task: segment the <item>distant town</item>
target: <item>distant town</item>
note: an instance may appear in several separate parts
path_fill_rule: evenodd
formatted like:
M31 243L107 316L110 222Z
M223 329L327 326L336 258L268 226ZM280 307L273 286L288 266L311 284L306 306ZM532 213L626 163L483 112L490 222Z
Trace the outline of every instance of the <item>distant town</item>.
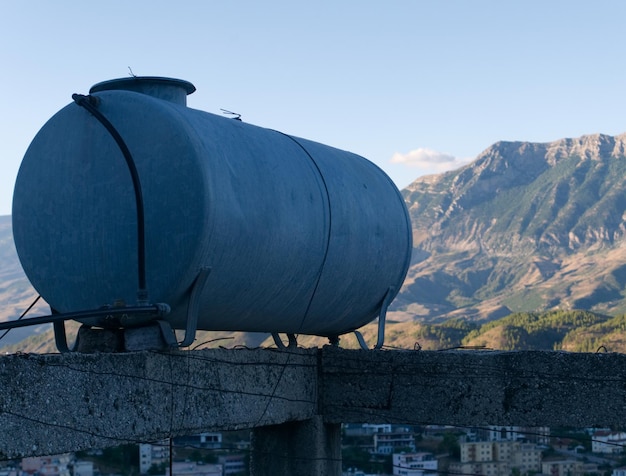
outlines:
M482 428L463 428L433 425L423 426L391 424L344 424L342 428L342 452L343 476L434 476L438 475L503 476L626 476L626 431L606 429L586 429L504 426L486 426ZM248 431L205 433L151 443L130 444L107 449L40 457L32 457L0 463L0 476L128 476L132 475L195 476L248 476L250 444Z

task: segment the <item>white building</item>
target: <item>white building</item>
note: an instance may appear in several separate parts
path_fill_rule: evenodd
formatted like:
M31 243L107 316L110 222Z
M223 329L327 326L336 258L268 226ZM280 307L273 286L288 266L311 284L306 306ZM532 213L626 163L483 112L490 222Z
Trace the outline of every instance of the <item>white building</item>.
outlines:
M238 455L224 455L218 457L218 463L222 465L223 469L223 476L228 476L241 474L245 473L246 469L245 455L242 454Z
M550 429L547 427L531 427L509 426L490 426L478 432L477 439L489 441L515 441L522 440L538 444L549 444L550 434Z
M387 432L379 433L374 433L374 452L378 454L384 454L389 455L402 450L415 451L415 437L413 433L404 431L405 432L395 432L391 433Z
M390 433L392 430L391 424L344 424L343 427L344 431L347 436L355 436L372 435L376 433Z
M172 465L172 471L175 476L223 476L223 467L219 464L201 464L189 462L174 462ZM169 469L169 465L166 469L166 476L169 476L170 467Z
M205 432L198 434L174 438L174 444L181 446L189 446L198 448L215 449L220 449L222 446L222 433L218 432Z
M626 476L626 467L621 467L613 469L612 474L612 476Z
M170 453L170 447L168 439L151 444L149 443L143 443L139 445L140 474L146 474L152 465L156 465L169 463Z
M626 443L626 433L622 432L601 430L599 431L595 431L592 436L592 452L594 453L615 454L623 452L623 448Z
M93 461L75 461L72 465L72 476L93 476L94 474Z
M367 476L363 471L353 468L351 468L346 471L342 472L342 476Z
M423 476L428 471L429 473L436 472L438 467L438 461L432 453L420 452L416 453L397 453L393 454L393 476Z

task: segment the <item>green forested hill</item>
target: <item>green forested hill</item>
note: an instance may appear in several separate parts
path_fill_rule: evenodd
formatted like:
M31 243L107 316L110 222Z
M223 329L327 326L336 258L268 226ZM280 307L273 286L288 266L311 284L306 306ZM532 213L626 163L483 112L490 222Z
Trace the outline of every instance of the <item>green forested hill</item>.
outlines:
M515 313L500 319L481 324L454 319L438 324L428 324L420 326L414 333L415 338L422 348L433 350L454 347L481 347L500 350L562 350L576 352L595 352L599 350L614 352L626 352L626 316L611 317L587 311L550 311L538 313Z
M430 323L414 321L391 321L387 322L385 344L388 349L404 349L441 350L458 348L504 350L508 351L523 350L559 350L573 352L595 352L600 351L626 353L626 314L614 317L582 310L569 311L523 312L511 314L503 318L487 322L473 321L456 318L437 323ZM361 330L371 346L376 342L377 324L373 322ZM300 337L299 342L303 345L322 345L328 343L322 338ZM341 346L347 348L357 348L356 340L350 334L341 338Z

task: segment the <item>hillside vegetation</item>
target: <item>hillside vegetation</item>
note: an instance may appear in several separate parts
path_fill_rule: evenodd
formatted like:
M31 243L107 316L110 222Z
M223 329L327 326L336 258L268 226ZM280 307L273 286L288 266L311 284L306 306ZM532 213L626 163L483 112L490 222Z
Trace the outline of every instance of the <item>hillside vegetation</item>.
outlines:
M626 315L612 317L585 311L549 311L538 313L515 313L500 319L485 323L471 322L459 319L453 319L435 324L416 324L410 332L411 337L420 348L426 350L438 350L454 348L481 348L499 350L560 350L574 352L595 352L599 351L626 352Z

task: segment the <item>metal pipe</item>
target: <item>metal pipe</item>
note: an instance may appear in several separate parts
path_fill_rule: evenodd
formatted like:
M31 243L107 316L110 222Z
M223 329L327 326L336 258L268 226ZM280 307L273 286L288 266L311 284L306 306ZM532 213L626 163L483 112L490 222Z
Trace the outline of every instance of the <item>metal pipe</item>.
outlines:
M26 319L8 321L0 323L0 330L17 328L63 321L70 320L77 320L98 317L116 316L146 314L148 315L152 314L158 317L164 317L169 311L169 305L159 303L154 305L113 308L107 308L58 314L54 314Z
M138 280L137 303L140 306L148 304L148 293L146 284L145 253L145 223L143 199L141 185L138 172L135 163L127 146L120 134L111 123L103 114L99 112L96 106L98 101L97 97L75 94L71 97L78 105L84 108L94 116L106 129L115 141L123 155L131 175L135 196L137 220L137 238L138 260Z

